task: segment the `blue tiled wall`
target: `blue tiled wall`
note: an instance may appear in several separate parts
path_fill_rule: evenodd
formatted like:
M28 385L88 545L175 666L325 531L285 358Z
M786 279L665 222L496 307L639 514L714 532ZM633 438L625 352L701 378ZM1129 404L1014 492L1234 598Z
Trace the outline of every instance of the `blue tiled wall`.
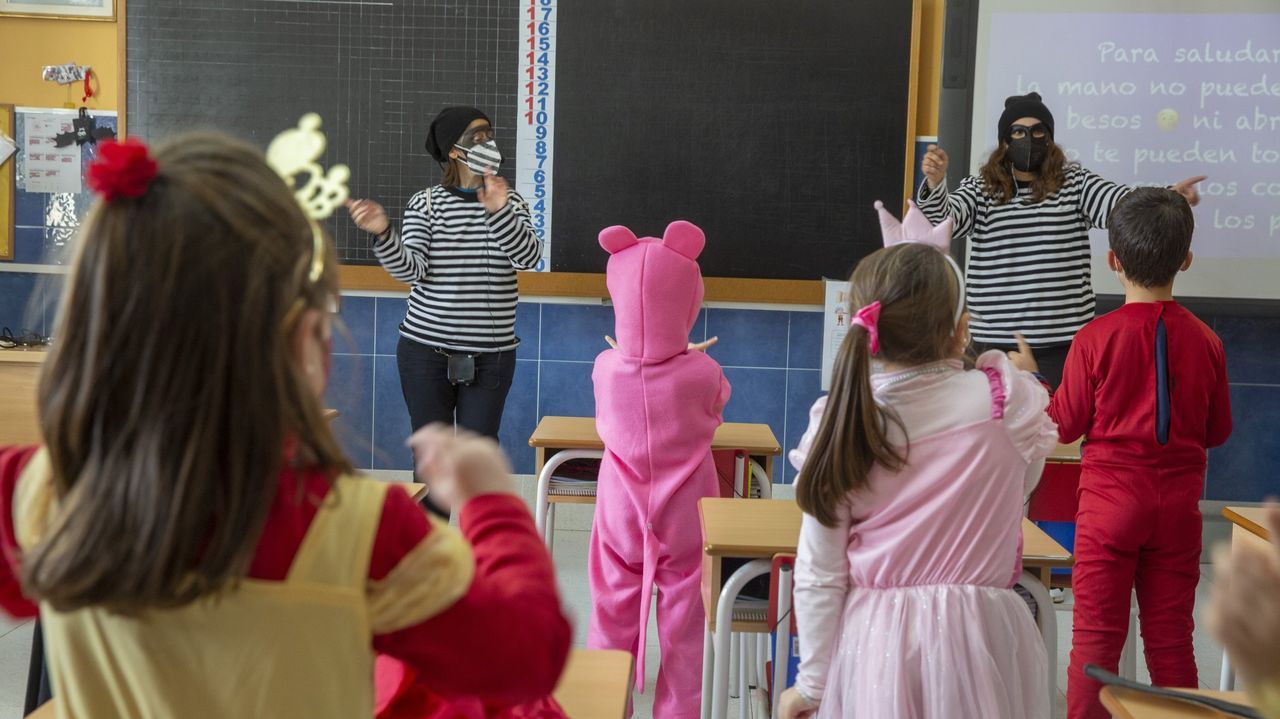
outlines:
M734 392L725 414L726 421L768 423L785 449L793 448L806 427L808 408L820 394L821 314L806 311L704 308L691 339L721 338L709 353L722 364ZM599 305L522 302L517 312L517 332L522 339L513 386L506 406L500 440L519 473L533 473L534 452L526 443L540 417L548 415L590 416L595 412L590 374L594 358L604 347L603 335L613 333L611 307ZM327 404L342 412L336 425L345 448L359 468L411 469L411 457L403 442L410 430L395 359L399 322L405 310L404 298L346 295L341 314L349 335L337 337ZM1280 461L1280 375L1280 318L1204 317L1223 340L1227 352L1235 430L1227 445L1211 451L1205 499L1228 501L1257 501L1280 492L1275 476ZM53 321L55 299L62 286L62 276L0 271L0 326L49 331ZM795 474L784 461L783 479L789 483Z
M819 394L820 313L704 308L694 328L692 338L698 340L717 335L721 342L709 352L721 363L733 388L733 396L725 412L726 421L768 423L783 446L793 446L806 426L808 408ZM548 415L590 416L595 413L590 371L595 358L605 346L604 335L613 333L613 309L600 305L524 302L517 312L517 332L521 339L514 382L506 405L500 440L519 473L533 473L535 452L526 443L540 417ZM337 339L328 405L341 410L338 426L342 441L359 466L383 469L410 469L412 461L402 442L410 429L395 362L397 327L406 307L403 298L347 295L343 299L342 317L352 337Z

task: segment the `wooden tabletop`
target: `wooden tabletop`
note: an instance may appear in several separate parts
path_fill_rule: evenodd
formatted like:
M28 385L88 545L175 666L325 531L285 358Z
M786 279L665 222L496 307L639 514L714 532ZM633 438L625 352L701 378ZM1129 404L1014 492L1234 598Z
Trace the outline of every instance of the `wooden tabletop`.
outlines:
M1103 687L1100 696L1102 703L1111 713L1112 719L1215 719L1228 716L1212 709L1188 703L1156 697L1119 687ZM1211 696L1247 706L1251 706L1244 692L1229 692L1205 690L1189 690L1193 693Z
M0 364L41 364L49 352L44 348L5 348L0 350Z
M623 719L626 715L633 677L633 660L628 652L613 650L579 650L572 651L565 671L553 695L571 719ZM57 719L54 703L50 701L28 715L26 719Z
M704 541L704 553L713 557L768 558L780 554L794 554L798 543L802 514L794 500L745 500L733 498L704 498L699 501L699 512ZM1072 555L1034 524L1024 518L1022 522L1024 566L1044 568L1071 567L1073 560Z
M1069 444L1058 444L1046 459L1046 462L1060 464L1078 464L1081 460L1081 448L1083 437Z
M552 695L571 719L622 719L626 716L633 678L633 659L630 653L617 650L591 650L575 649L570 655L566 669Z
M1265 507L1251 507L1229 506L1222 509L1222 513L1228 520L1261 538L1269 541L1271 538L1264 519Z
M594 417L581 417L544 416L529 439L529 445L533 447L549 447L559 449L603 449L603 444L596 430ZM741 449L755 455L781 455L781 447L768 424L726 423L717 428L712 444L712 450L731 449Z

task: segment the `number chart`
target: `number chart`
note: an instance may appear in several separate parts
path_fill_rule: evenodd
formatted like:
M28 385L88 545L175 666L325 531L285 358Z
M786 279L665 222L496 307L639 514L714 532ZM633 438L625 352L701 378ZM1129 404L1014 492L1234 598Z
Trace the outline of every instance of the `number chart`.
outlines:
M550 269L551 248L553 167L556 39L558 0L525 0L520 24L521 33L517 123L516 190L529 204L534 229L543 241L542 256L536 269L543 272Z

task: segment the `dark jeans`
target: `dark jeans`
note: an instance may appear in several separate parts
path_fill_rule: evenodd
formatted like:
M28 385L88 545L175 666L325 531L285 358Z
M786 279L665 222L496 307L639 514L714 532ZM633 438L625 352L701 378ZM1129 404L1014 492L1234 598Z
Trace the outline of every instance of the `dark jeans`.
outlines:
M1048 381L1051 387L1056 388L1060 384L1066 357L1070 344L1058 345L1032 348L1033 354L1039 367L1039 371ZM989 350L995 349L1005 353L1017 349L1012 345L1007 346L1001 345L989 344L974 340L973 344L975 353L979 355Z
M479 434L497 439L505 401L513 379L516 363L514 350L479 354L475 358L475 381L469 385L454 385L448 381L448 358L431 347L401 336L397 346L397 363L403 393L413 430L434 423L452 424ZM427 508L442 517L448 517L450 509L434 504L429 497L423 500Z

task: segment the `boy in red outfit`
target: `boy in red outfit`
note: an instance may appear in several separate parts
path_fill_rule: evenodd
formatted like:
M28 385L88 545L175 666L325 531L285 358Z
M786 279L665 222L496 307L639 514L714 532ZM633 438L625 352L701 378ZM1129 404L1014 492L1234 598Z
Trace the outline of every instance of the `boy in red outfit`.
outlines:
M1116 672L1129 621L1131 589L1136 589L1147 664L1154 684L1177 687L1198 687L1192 638L1195 591L1199 578L1202 526L1198 503L1203 491L1207 449L1224 443L1232 429L1223 345L1211 329L1172 299L1175 274L1190 267L1194 219L1185 198L1160 188L1139 188L1118 203L1110 217L1108 263L1125 289L1125 306L1087 324L1075 337L1065 363L1063 378L1048 407L1063 443L1085 437L1076 521L1075 566L1073 570L1074 624L1067 697L1069 719L1108 718L1099 700L1100 684L1084 676L1083 667L1091 663ZM1036 371L1034 360L1024 343L1010 356L1020 368Z

